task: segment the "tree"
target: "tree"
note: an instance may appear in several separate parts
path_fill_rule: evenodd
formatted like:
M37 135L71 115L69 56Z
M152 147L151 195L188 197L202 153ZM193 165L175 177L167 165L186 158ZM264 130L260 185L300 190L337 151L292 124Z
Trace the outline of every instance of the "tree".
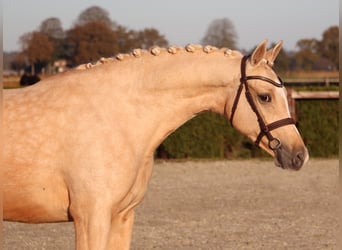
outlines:
M83 11L79 16L76 22L76 26L82 26L90 22L95 22L95 21L104 23L105 24L112 29L114 29L118 26L110 19L109 14L106 10L100 7L96 6L92 6Z
M233 49L237 48L236 47L237 34L234 27L233 23L227 18L223 18L221 19L217 19L212 22L209 26L206 34L202 40L202 44L207 44L212 45L218 47L225 47Z
M45 34L49 37L53 39L63 39L64 37L64 33L61 22L58 18L52 17L43 21L40 26L40 32L44 33Z
M16 53L14 58L12 62L11 61L11 66L10 68L18 72L19 74L21 70L24 69L27 63L27 59L25 55L22 53Z
M114 32L116 39L115 43L117 44L117 49L116 53L126 53L130 51L135 48L139 47L137 41L137 32L133 30L130 30L123 26L119 25L115 30Z
M137 40L139 45L136 47L144 48L142 49L147 49L154 46L159 46L164 47L168 46L168 42L163 35L159 34L158 30L157 30L153 28L145 28L144 30L137 32Z
M319 41L315 39L302 39L298 41L297 42L296 46L298 47L300 51L304 51L308 52L312 54L317 54L318 49L318 45Z
M30 32L32 33L27 33L22 36L21 35L20 41L22 45L22 51L21 53L25 56L26 56L29 62L32 66L32 74L36 74L35 66L39 63L41 67L42 66L46 65L51 59L53 54L54 49L54 45L53 44L49 39L47 35L41 32Z
M71 51L71 56L74 64L79 64L97 60L102 57L109 57L114 55L119 50L117 42L117 38L114 32L107 25L102 22L95 21L93 22L89 22L81 26L77 26L72 29L68 32L68 45Z
M297 42L297 46L299 50L295 55L295 63L297 68L300 68L306 70L312 70L315 63L319 58L318 51L318 40L314 39L302 39Z
M54 51L52 57L52 61L54 61L61 58L65 58L66 51L65 50L65 33L62 27L61 20L55 17L50 17L52 18L45 19L41 24L39 29L42 33L46 34L51 42L53 43L54 47Z
M116 30L114 31L116 36L117 42L119 48L119 52L126 53L130 51L135 48L147 49L154 46L159 46L164 47L168 46L168 42L163 35L159 34L158 30L151 28L147 28L141 31L129 30L122 26L118 26Z
M335 64L336 68L339 69L339 30L338 26L333 26L324 31L321 42L320 40L317 45L318 49L318 53L323 57L328 59Z

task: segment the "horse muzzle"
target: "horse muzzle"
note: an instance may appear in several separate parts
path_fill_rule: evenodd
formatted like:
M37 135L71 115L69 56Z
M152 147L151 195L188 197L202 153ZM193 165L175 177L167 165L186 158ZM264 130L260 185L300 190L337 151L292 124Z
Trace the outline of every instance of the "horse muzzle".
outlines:
M282 145L279 148L274 151L275 155L275 165L284 169L299 170L300 170L303 165L308 161L309 157L308 151L306 147L304 146L296 148L292 150L290 150L286 147Z

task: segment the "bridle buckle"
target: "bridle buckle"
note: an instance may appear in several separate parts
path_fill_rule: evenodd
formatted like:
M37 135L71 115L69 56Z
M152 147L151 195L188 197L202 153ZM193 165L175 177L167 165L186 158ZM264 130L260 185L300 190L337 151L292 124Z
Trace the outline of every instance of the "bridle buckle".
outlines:
M280 148L281 147L281 143L279 139L278 138L274 138L270 140L269 141L268 145L271 150L276 150Z

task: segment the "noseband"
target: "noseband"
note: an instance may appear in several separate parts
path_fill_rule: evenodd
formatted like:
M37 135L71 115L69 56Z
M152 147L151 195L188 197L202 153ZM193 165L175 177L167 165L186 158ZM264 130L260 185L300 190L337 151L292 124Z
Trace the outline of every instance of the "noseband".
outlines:
M249 56L243 56L241 63L241 74L240 83L231 111L230 123L231 123L233 127L233 121L234 115L244 86L245 88L245 95L248 102L252 110L256 114L260 129L260 132L255 141L255 145L259 146L261 140L265 135L268 140L268 147L272 150L276 150L280 148L281 144L280 140L272 136L271 131L283 126L295 124L295 121L291 118L285 118L266 125L266 124L257 108L255 103L249 90L248 80L260 80L265 81L277 87L284 87L284 85L280 78L279 79L280 83L278 83L269 78L261 76L246 76L246 62Z

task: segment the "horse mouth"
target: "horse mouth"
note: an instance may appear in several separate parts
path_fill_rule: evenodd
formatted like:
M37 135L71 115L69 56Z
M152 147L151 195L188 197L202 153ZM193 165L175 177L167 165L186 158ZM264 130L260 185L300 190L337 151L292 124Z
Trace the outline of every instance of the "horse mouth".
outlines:
M275 165L283 169L287 169L296 170L296 171L300 170L303 165L308 161L309 156L306 147L299 149L291 151L284 148L285 147L281 147L276 150L275 151Z

